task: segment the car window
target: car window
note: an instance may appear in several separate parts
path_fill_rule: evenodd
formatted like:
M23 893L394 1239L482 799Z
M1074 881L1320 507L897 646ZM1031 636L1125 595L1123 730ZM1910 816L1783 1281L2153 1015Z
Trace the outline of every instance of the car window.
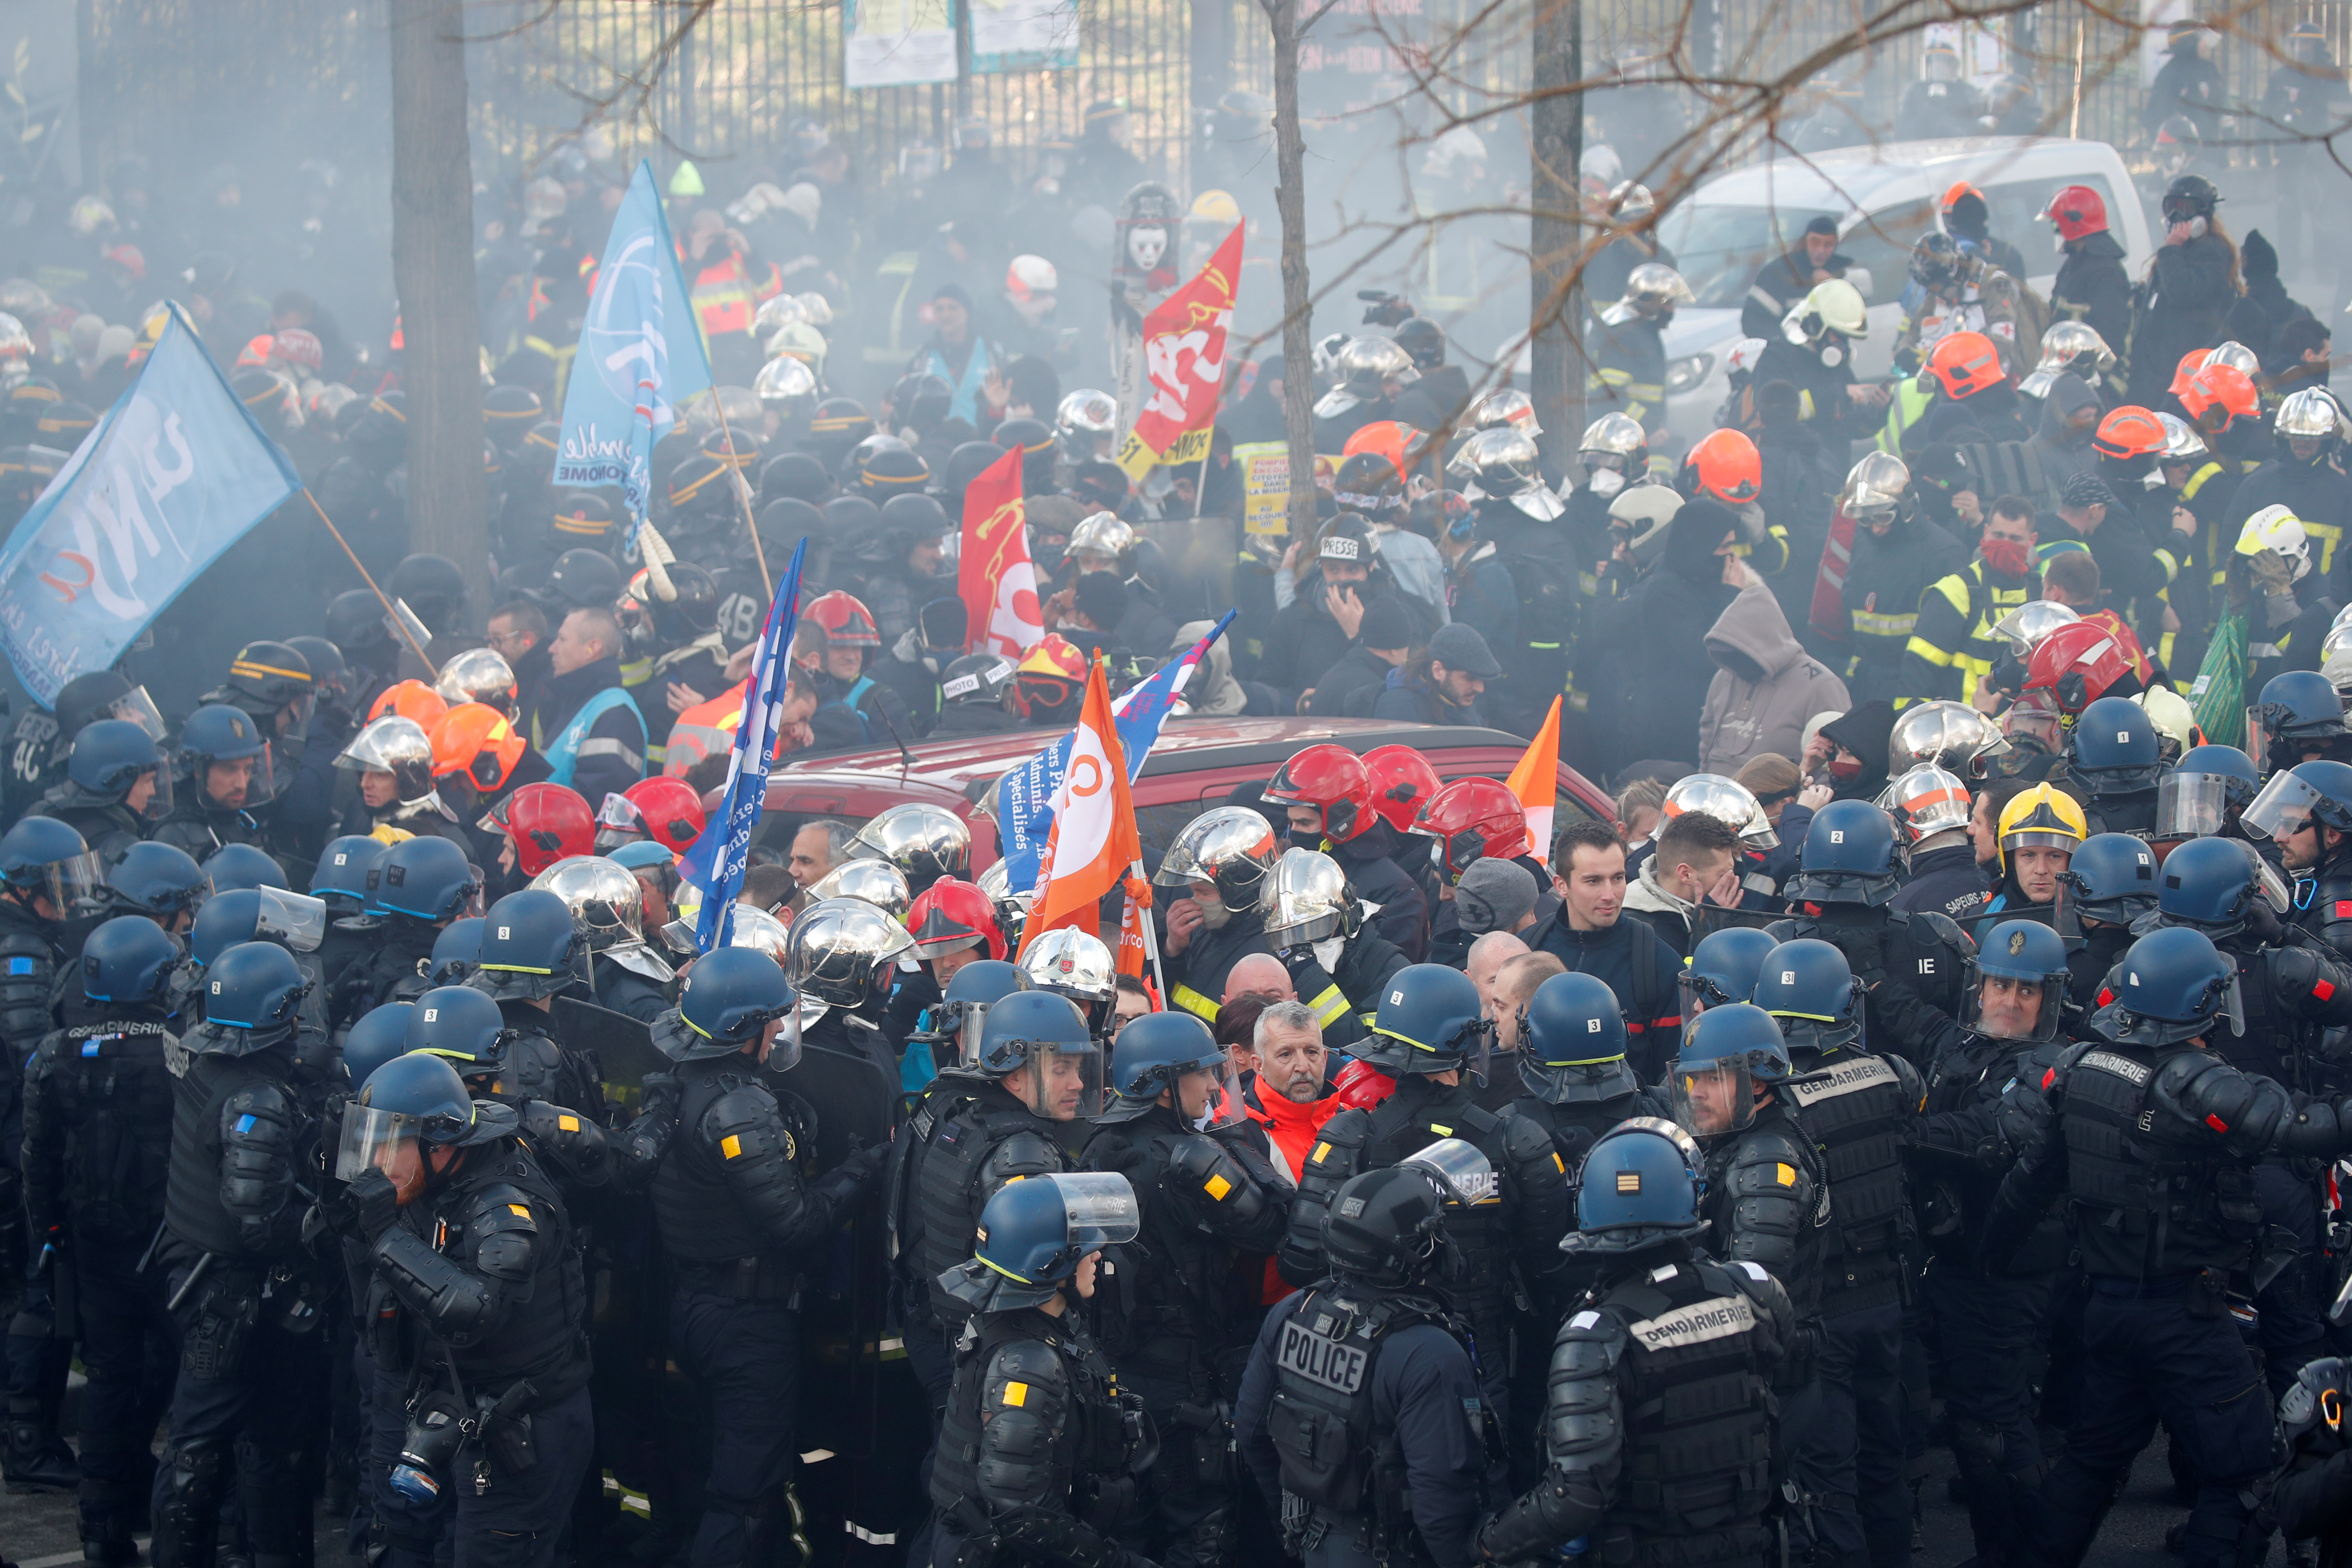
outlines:
M2095 192L2111 214L2119 211L2116 195L2105 175L2095 174L2014 180L1982 187L1990 213L1990 233L2017 247L2023 257L2029 275L2055 270L2058 258L2051 247L2051 228L2036 220L2058 191L2071 184L2081 184Z
M1923 198L1868 214L1840 239L1840 248L1856 266L1869 270L1873 282L1872 303L1892 303L1906 286L1910 254L1914 243L1937 222L1936 205L1930 199Z
M1702 307L1738 308L1743 303L1759 272L1768 262L1797 247L1808 223L1816 216L1839 216L1818 208L1699 205L1684 205L1670 211L1659 224L1659 239L1675 257L1675 263Z

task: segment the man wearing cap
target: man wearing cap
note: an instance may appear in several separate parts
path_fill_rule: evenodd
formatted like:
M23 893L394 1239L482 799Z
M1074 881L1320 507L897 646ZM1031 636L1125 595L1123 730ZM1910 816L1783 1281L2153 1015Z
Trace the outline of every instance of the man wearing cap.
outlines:
M1479 700L1488 681L1501 679L1503 672L1480 632L1465 624L1457 621L1440 628L1429 642L1425 657L1391 673L1389 682L1373 705L1374 719L1458 726L1482 726Z
M1471 862L1456 883L1454 903L1461 931L1473 937L1466 971L1481 987L1482 996L1491 996L1492 970L1508 958L1528 951L1519 935L1534 925L1538 891L1536 879L1516 860L1484 858ZM1489 944L1489 937L1506 938L1517 947L1502 942ZM1487 959L1484 979L1481 973L1481 953Z
M948 417L962 419L979 432L993 426L996 414L986 395L989 384L999 379L1001 354L973 333L971 327L971 302L968 292L959 284L945 281L937 288L929 306L933 335L908 362L908 373L941 375L951 389Z
M1372 544L1370 528L1360 516L1343 515L1321 526L1316 540L1293 546L1300 552L1285 559L1297 574L1293 600L1278 611L1269 627L1253 676L1279 689L1286 705L1303 712L1313 689L1309 683L1339 661L1355 641L1372 605L1383 599L1394 600L1411 616Z
M2170 577L2144 531L2135 525L2127 507L2104 479L2094 474L2078 474L2064 483L2054 516L2043 513L2037 521L2038 536L2044 545L2078 541L2098 564L2105 599L2136 632L2144 646L2156 642L2164 631L2168 607L2160 597Z
M1742 305L1741 326L1744 335L1774 342L1780 337L1782 319L1819 283L1833 278L1844 278L1853 260L1838 250L1836 220L1827 215L1816 215L1807 225L1799 246L1769 262L1759 269Z

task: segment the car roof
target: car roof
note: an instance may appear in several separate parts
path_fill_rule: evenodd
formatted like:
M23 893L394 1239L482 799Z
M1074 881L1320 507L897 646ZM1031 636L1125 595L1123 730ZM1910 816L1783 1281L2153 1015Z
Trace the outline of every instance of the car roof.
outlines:
M2042 175L2105 167L2105 144L2065 138L1978 137L1888 142L1772 160L1726 172L1705 182L1689 199L1701 205L1830 208L1853 213L1878 210L1891 199L1938 195L1956 180Z

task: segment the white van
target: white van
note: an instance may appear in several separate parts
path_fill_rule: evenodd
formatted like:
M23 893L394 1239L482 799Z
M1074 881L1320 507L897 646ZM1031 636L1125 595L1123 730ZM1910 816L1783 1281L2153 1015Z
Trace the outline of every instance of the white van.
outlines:
M1669 427L1683 448L1706 433L1727 394L1726 358L1741 339L1740 308L1759 268L1775 257L1799 246L1808 222L1824 214L1837 220L1843 251L1869 279L1854 279L1868 301L1869 337L1856 348L1855 374L1868 380L1889 371L1912 244L1938 222L1941 195L1963 180L1984 193L1993 236L2016 247L2025 258L2029 282L2046 300L2059 261L2049 225L2033 221L2057 190L2080 184L2100 194L2133 277L2137 278L2153 250L2141 205L2120 156L2109 143L2085 140L1990 137L1886 143L1774 160L1726 172L1704 183L1661 218L1658 234L1697 298L1667 330Z

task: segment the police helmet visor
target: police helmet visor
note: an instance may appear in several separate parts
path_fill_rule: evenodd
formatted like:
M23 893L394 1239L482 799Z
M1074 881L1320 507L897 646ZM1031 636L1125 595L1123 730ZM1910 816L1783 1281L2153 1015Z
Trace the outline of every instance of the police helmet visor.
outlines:
M2257 888L2274 914L2284 916L2295 907L2294 894L2282 872L2258 854L2250 854L2248 858L2253 863Z
M942 1001L933 1012L935 1030L940 1037L954 1042L957 1064L965 1068L977 1068L980 1045L985 1032L985 1022L992 1004L982 1001Z
M383 621L386 633L398 644L404 640L411 641L419 650L429 645L434 635L404 598L396 597L392 600L393 609Z
M101 717L122 720L136 723L160 744L165 740L166 728L158 709L143 686L137 686L114 702Z
M769 1073L784 1072L798 1065L803 1054L803 1008L796 1005L766 1025L766 1047L758 1058Z
M2231 780L2221 774L2175 772L2165 774L2158 783L2154 835L2159 839L2182 839L2212 836L2221 832L2227 823L2227 791Z
M423 1142L452 1143L461 1137L471 1124L446 1112L425 1118L354 1102L343 1110L335 1174L338 1180L351 1183L373 1169L383 1172L404 1201L421 1188L425 1178Z
M95 851L21 868L11 875L10 880L37 897L47 897L62 913L95 893L105 882L100 857Z
M1475 1146L1463 1140L1449 1137L1435 1141L1400 1163L1421 1171L1430 1178L1441 1197L1451 1205L1465 1208L1500 1201L1497 1175L1488 1157Z
M168 766L160 765L152 769L142 769L142 773L152 781L147 788L145 799L136 809L141 816L148 822L160 822L170 816L176 801L173 773ZM139 787L134 777L133 790Z
M1221 1051L1215 1057L1203 1058L1172 1068L1170 1093L1172 1110L1195 1131L1208 1132L1236 1126L1247 1119L1238 1072L1229 1055Z
M1004 1079L1006 1087L1037 1116L1061 1123L1100 1115L1104 1102L1104 1067L1102 1052L1091 1044L1079 1046L1041 1041L1030 1043L1025 1059ZM976 1031L968 1037L977 1041L980 1037Z
M1714 976L1697 973L1686 967L1677 974L1681 1020L1685 1027L1708 1008L1748 1000L1745 996L1735 996L1727 993Z
M1676 1063L1672 1075L1674 1121L1695 1137L1714 1137L1744 1130L1755 1118L1754 1080L1744 1058L1727 1058L1710 1061Z
M1131 1185L1124 1175L1114 1173L1055 1173L1045 1178L1055 1185L1064 1205L1066 1239L1078 1255L1133 1240L1139 1232L1139 1209Z
M651 837L635 805L620 793L607 792L596 815L596 828L593 843L598 854Z
M266 742L257 755L235 758L216 758L198 753L190 755L190 776L200 806L220 810L249 810L274 799L276 791L272 747Z
M2282 841L2302 831L2311 824L2314 809L2322 798L2320 793L2291 771L2275 773L2242 814L2241 824L2247 832L2258 837Z
M254 889L259 900L253 940L271 941L298 952L315 952L322 943L329 909L321 899L271 887Z
M1985 1038L2043 1043L2054 1037L2060 1022L2065 986L2064 975L2037 979L1977 973L1971 964L1971 984L1963 994L1960 1025L1965 1030Z

